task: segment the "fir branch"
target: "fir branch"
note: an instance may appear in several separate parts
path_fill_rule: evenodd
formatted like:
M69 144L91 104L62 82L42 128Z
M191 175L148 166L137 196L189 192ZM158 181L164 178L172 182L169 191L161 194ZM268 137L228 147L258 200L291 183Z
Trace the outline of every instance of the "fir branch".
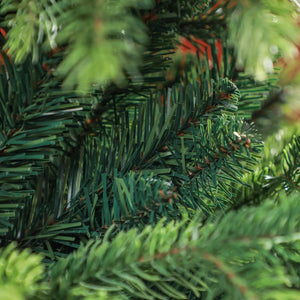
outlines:
M154 229L147 227L139 235L134 229L125 234L121 233L109 243L109 232L103 241L92 242L51 267L49 271L51 289L48 293L52 298L74 296L80 286L81 296L100 291L112 290L119 295L131 298L151 299L155 298L166 299L170 297L177 299L186 298L184 290L191 289L199 298L200 292L203 298L216 297L222 295L222 299L251 299L260 296L267 298L277 294L284 299L296 299L300 294L296 291L288 288L290 278L286 274L281 259L272 254L271 249L280 243L284 248L287 240L297 247L299 238L299 206L295 201L295 197L288 200L283 197L279 205L275 208L272 201L268 201L259 208L252 208L236 212L231 212L210 225L206 224L205 230L200 228L199 217L195 217L188 225L184 222L176 224L170 223L164 226L160 223ZM61 274L68 274L68 280L61 281ZM265 214L272 209L272 214L269 218L265 218ZM181 276L175 276L179 272Z
M1 201L0 208L1 213L0 224L2 235L6 237L1 241L4 246L11 241L17 239L21 240L27 235L37 231L37 227L47 224L49 215L58 209L48 202L56 177L53 161L68 151L76 145L76 139L70 133L75 123L81 119L80 113L85 114L86 108L81 99L70 94L66 95L54 89L55 83L49 84L43 71L39 70L39 65L34 65L28 60L17 67L3 52L2 56L5 60L5 71L0 74L2 88L0 101L1 105L0 112L1 116L0 133L1 144L0 165L1 175L0 184L1 188L0 197ZM40 79L44 81L42 85Z
M287 194L299 191L299 149L299 141L298 130L292 134L287 129L281 131L285 134L280 138L285 142L277 145L277 150L273 143L274 139L274 135L270 137L265 146L265 154L263 155L263 159L258 169L247 177L245 179L251 188L247 187L242 188L236 196L234 203L234 207L238 207L244 205L258 204L265 199L266 196L271 196L276 199L281 191L285 190ZM280 134L276 133L277 137Z
M242 121L225 115L232 113L232 109L238 102L239 93L235 86L224 78L220 83L215 83L217 93L201 89L201 85L174 86L167 96L167 89L157 95L158 99L162 97L170 97L170 112L165 105L165 101L154 101L143 104L130 115L130 110L121 116L119 125L112 127L106 126L85 137L83 145L71 157L57 166L60 176L55 188L56 192L52 201L61 207L60 212L54 210L53 221L61 225L84 220L82 224L83 228L89 228L91 236L101 236L111 224L118 224L118 230L127 230L136 226L141 229L148 224L155 224L163 215L168 220L180 218L185 209L192 213L199 208L209 216L218 207L224 208L230 203L232 195L227 191L233 182L241 183L241 174L248 171L253 167L260 148L259 142L252 135L251 128L245 127ZM57 246L57 237L66 238L60 231L52 232L51 227L45 227L33 236L29 235L26 240L42 242L48 231L47 247L53 252ZM71 240L75 238L77 228L70 234L66 231ZM65 249L68 253L73 246L71 242ZM83 232L79 230L77 238L81 239ZM214 106L213 112L208 110L207 106Z

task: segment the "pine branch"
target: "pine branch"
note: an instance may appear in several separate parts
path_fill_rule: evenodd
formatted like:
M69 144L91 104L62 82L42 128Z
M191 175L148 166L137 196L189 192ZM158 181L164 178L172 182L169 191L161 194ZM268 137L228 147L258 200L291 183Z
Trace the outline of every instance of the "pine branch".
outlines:
M41 264L41 256L30 254L27 250L20 253L14 250L14 245L1 249L0 258L1 263L0 272L2 294L8 293L32 299L68 299L102 297L106 299L170 299L186 299L190 293L204 299L212 299L220 296L224 299L256 299L257 297L281 299L299 299L299 291L292 286L299 280L299 275L284 263L288 260L293 261L299 253L300 224L298 216L300 212L296 193L288 198L282 194L278 205L274 207L274 201L269 200L258 208L253 207L219 216L216 220L211 220L203 227L200 216L195 216L192 220L165 224L162 220L155 228L147 227L139 233L135 230L118 234L112 241L109 231L103 240L90 241L87 245L81 247L66 258L50 266L47 272L43 274L44 268ZM271 211L269 218L264 217Z
M277 100L281 97L274 97L274 94L280 93L280 89L277 84L280 72L281 71L277 69L273 74L267 76L267 80L258 82L254 80L253 76L248 76L242 72L237 72L236 77L237 77L234 81L239 88L241 94L241 98L239 104L239 115L245 118L254 122L257 121L257 117L265 111L264 109L273 104Z
M10 61L7 55L2 51L5 65L0 75L1 81L1 107L0 111L1 117L1 144L0 165L1 175L0 184L1 188L0 197L1 202L0 207L1 214L0 219L1 234L6 237L2 241L3 245L8 244L11 240L22 239L28 234L36 231L37 227L44 225L48 222L49 215L59 209L49 202L49 193L52 194L56 176L56 172L53 162L60 156L69 151L71 147L76 146L76 138L70 134L72 128L81 119L80 112L86 114L86 107L79 97L69 94L67 96L53 88L54 82L49 84L44 73L39 69L40 65L34 65L28 60L18 67Z
M293 136L293 137L289 144L285 146L282 152L282 156L280 164L274 168L270 168L271 173L270 176L265 176L266 182L267 183L263 186L267 189L269 189L276 193L283 188L285 191L290 192L296 190L300 191L300 172L299 168L300 162L300 136ZM272 176L273 173L276 176Z
M286 129L286 133L283 129L282 142L277 144L277 147L274 146L274 135L270 137L266 143L264 156L258 169L252 174L245 178L251 188L250 189L246 187L241 189L234 201L235 202L234 207L238 207L244 205L258 204L266 198L266 196L270 196L276 199L281 191L285 190L287 194L299 191L299 149L300 151L298 131L291 134L290 129Z
M43 252L53 259L57 247L68 253L75 246L74 242L83 238L88 232L93 236L101 236L111 224L118 224L118 230L126 230L137 226L140 230L147 224L156 224L163 215L168 220L180 218L186 209L191 214L198 208L208 215L213 213L216 208L224 208L230 203L232 194L228 191L233 182L243 184L240 179L242 174L252 169L261 146L252 134L251 129L244 126L243 122L230 116L238 103L239 94L235 86L223 78L220 83L212 83L215 92L202 88L199 84L173 87L172 91L167 89L157 95L158 100L162 97L167 101L154 101L143 104L131 114L130 110L121 116L119 125L111 127L95 127L93 132L85 137L84 142L78 150L72 153L70 158L58 161L57 168L59 176L51 202L56 204L61 210L54 210L52 216L54 225L42 227L27 236L25 240L40 247L35 246L36 251L41 251L40 246L44 248ZM73 230L67 229L72 225Z
M121 233L109 243L109 232L103 241L91 242L66 258L51 267L49 271L51 289L47 293L52 299L76 296L83 296L103 291L109 291L114 295L124 296L130 299L134 298L151 299L157 298L164 299L171 297L175 299L186 299L185 291L190 290L198 297L209 299L222 295L222 299L255 299L255 297L275 297L282 299L295 299L299 296L299 292L288 287L294 279L288 276L280 258L273 255L272 249L280 246L282 251L290 251L286 248L287 242L299 251L299 207L295 196L288 200L284 196L278 206L274 207L273 201L268 201L258 208L253 207L237 212L230 212L202 230L199 221L199 217L195 217L188 225L184 222L175 224L171 223L165 225L161 222L154 228L147 227L139 235L134 229L125 234ZM272 214L265 218L271 209ZM63 274L68 274L67 281Z

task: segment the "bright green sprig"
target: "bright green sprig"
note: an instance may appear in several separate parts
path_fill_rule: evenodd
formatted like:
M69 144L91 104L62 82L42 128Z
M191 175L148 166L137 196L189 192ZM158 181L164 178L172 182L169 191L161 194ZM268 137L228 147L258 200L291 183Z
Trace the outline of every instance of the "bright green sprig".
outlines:
M275 134L269 137L265 144L264 154L261 162L254 173L245 176L244 180L248 183L251 188L247 187L246 186L240 189L233 201L236 206L247 204L257 204L266 199L266 197L272 196L274 199L278 198L280 192L283 190L288 194L295 192L299 194L300 188L300 174L299 172L300 158L299 154L300 150L299 130L297 129L291 132L291 128L288 127L280 130ZM278 143L274 146L274 139Z
M41 262L42 256L34 254L27 250L20 251L16 250L16 244L13 243L5 248L0 248L0 287L1 291L0 298L3 299L17 300L34 299L38 293L40 293L45 290L46 284L42 282L45 270L43 265Z
M282 1L278 0L274 1L266 0L253 2L253 1L246 0L238 2L232 13L228 15L229 35L230 43L235 49L238 67L245 68L246 73L254 75L257 80L265 80L267 73L273 72L273 59L279 52L286 56L292 56L296 52L295 43L299 42L299 30L295 18L295 9L290 1Z
M69 44L66 56L56 72L66 77L64 84L67 86L76 86L80 89L88 88L93 83L100 84L104 84L112 81L119 85L124 84L125 77L124 70L133 76L138 73L138 66L140 62L142 47L147 41L146 27L141 20L134 16L132 12L132 8L150 8L152 5L152 1L138 1L134 0L128 1L118 1L112 0L100 1L90 0L88 1L78 1L67 4L70 1L64 1L66 4L59 19L62 29L58 36L59 42Z
M59 30L59 25L57 21L58 6L56 1L52 1L50 2L46 0L39 1L35 0L24 0L20 1L16 0L10 0L8 1L1 1L1 7L0 14L5 17L4 25L10 28L7 38L8 38L5 47L14 58L17 64L18 63L24 62L28 56L32 56L32 60L36 63L40 59L41 53L41 46L49 50L57 46L56 37Z

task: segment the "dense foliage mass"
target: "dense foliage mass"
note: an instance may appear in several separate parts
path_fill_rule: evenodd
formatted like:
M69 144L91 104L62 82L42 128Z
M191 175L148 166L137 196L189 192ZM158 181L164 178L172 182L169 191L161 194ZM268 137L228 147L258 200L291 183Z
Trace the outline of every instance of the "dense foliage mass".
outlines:
M299 35L297 1L199 0L9 0L0 2L0 66L0 231L1 237L0 260L0 299L281 299L300 299L300 223L299 219L300 161L300 142L299 127L281 129L264 142L254 122L260 114L284 99L285 86L299 81Z

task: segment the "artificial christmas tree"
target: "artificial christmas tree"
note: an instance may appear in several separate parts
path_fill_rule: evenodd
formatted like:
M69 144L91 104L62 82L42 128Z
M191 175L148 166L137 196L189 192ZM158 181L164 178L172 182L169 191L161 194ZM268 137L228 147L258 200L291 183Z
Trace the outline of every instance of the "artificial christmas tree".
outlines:
M188 1L84 0L64 1L11 0L1 2L2 29L1 34L1 132L0 180L1 284L5 299L153 299L299 299L299 185L299 129L293 135L286 133L275 151L270 141L263 149L262 139L251 120L252 114L264 104L274 100L281 67L288 71L289 61L296 58L299 39L296 6L288 1ZM272 64L284 55L286 67ZM269 153L271 148L276 152L274 160Z

